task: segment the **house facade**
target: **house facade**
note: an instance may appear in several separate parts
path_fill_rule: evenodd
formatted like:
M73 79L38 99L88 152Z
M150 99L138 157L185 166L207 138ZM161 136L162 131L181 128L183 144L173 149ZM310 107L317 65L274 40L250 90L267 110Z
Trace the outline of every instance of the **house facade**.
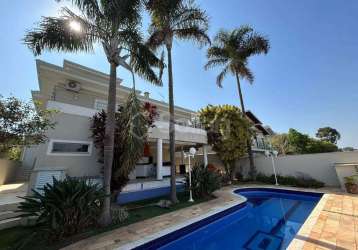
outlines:
M37 60L36 64L38 76L39 91L32 91L33 100L40 101L42 108L52 109L57 111L54 117L56 124L55 128L47 132L48 142L34 147L30 147L25 150L23 159L24 167L31 168L32 172L30 182L31 187L40 187L45 183L51 181L52 177L68 175L74 177L84 177L96 180L101 178L101 165L98 161L98 152L93 143L90 130L92 116L107 107L108 75L65 60L62 67ZM140 179L161 180L170 174L169 139L169 109L166 103L150 98L149 94L137 91L138 97L143 103L148 102L156 106L159 115L154 127L149 129L148 140L145 156L138 163L135 169L130 175L130 179ZM205 148L207 142L206 131L196 126L195 119L196 115L194 111L179 107L175 107L176 126L176 157L177 173L186 171L179 167L185 163L182 152L192 146ZM117 105L123 104L131 90L121 84L121 80L117 78Z
M41 103L38 108L52 109L57 111L54 117L56 124L55 128L47 132L48 141L40 145L26 148L23 155L23 167L31 170L29 188L39 188L48 182L52 182L52 177L59 178L68 175L72 177L86 178L101 182L102 166L98 161L98 152L93 143L90 130L91 118L98 112L107 107L107 97L109 76L103 73L66 60L61 67L37 59L36 63L38 78L39 90L31 92L33 99ZM168 104L151 98L148 93L137 92L139 99L144 103L149 103L156 106L159 115L152 128L148 131L148 143L145 148L144 156L137 164L134 171L130 175L131 182L125 187L123 191L134 191L140 189L148 189L160 186L169 186L169 181L166 177L170 176L169 137L169 109ZM181 175L188 171L187 161L184 157L184 152L194 145L198 150L197 160L208 165L208 157L215 164L221 165L219 161L209 156L214 154L207 145L207 138L206 131L201 128L197 121L197 112L180 107L175 107L176 155L175 163L177 167L176 172ZM253 151L264 152L268 145L266 139L269 133L258 119L249 111L247 115L252 123L256 136L253 141ZM132 89L121 85L121 79L117 79L117 105L122 105Z

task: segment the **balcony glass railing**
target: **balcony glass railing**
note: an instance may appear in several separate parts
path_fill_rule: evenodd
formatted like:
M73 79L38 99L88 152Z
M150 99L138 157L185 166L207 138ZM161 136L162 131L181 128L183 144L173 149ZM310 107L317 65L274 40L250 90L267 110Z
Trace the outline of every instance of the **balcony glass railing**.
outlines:
M252 145L253 148L264 150L271 150L271 145L267 142L259 142L255 140L253 140Z
M175 119L175 124L181 126L196 128L198 128L202 129L202 127L199 121L195 120L183 119L177 119L176 121ZM159 121L168 122L169 124L169 118L165 117L160 117L160 116L155 120Z

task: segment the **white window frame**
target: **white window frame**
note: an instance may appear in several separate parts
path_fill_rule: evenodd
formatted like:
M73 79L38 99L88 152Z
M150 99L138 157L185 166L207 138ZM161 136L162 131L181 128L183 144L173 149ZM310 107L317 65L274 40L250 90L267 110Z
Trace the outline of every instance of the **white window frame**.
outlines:
M58 156L91 156L92 154L93 142L91 141L87 141L69 140L64 140L54 139L50 139L48 146L47 153L47 155ZM71 153L65 152L67 153L63 153L55 152L57 153L52 152L54 142L55 144L56 142L63 143L78 143L87 144L89 145L87 153Z
M95 99L94 105L94 109L98 111L102 111L98 109L97 110L97 106L100 102L100 104L106 104L106 106L108 106L108 102L106 100L102 99ZM116 103L116 112L120 106L120 104ZM107 108L104 110L107 111Z
M94 109L100 111L102 111L97 108L98 103L99 104L106 104L107 107L108 103L106 100L100 99L95 99L94 105Z

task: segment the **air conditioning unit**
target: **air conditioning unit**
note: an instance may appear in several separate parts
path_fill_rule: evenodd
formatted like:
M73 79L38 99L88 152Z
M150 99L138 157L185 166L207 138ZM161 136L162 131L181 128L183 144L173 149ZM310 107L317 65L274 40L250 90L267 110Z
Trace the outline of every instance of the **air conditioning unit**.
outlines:
M75 92L79 92L81 88L80 83L75 81L68 81L65 86L66 90Z

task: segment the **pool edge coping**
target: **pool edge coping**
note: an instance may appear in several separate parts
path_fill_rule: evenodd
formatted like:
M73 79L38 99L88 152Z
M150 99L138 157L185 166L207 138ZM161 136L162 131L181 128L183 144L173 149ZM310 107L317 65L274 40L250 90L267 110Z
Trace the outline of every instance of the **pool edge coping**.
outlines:
M145 236L141 239L133 242L128 243L122 246L113 249L119 250L123 250L132 249L140 246L150 242L166 235L174 232L195 223L210 217L216 214L224 211L238 205L245 203L247 200L244 196L234 193L234 191L238 188L236 187L231 189L229 192L234 197L238 199L238 200L227 205L215 208L212 210L206 213L180 223L167 228L150 235Z
M220 207L218 207L211 211L188 220L172 226L152 234L143 237L142 239L127 243L127 244L115 248L113 249L119 250L123 250L136 248L141 246L166 235L174 232L195 223L210 217L216 214L246 202L247 200L246 198L238 193L234 192L239 189L251 188L274 189L288 190L292 191L317 193L321 193L322 196L317 204L313 210L307 218L294 238L290 243L287 249L302 249L304 245L305 241L301 239L296 238L300 233L305 235L310 234L312 228L317 220L319 215L323 208L325 204L325 202L321 204L322 200L327 201L327 191L317 189L301 188L281 186L277 186L243 185L234 185L228 192L232 195L238 199L238 200L230 204ZM309 226L305 224L310 220ZM310 217L314 214L313 218ZM304 231L308 229L308 232Z
M308 239L311 233L314 226L317 222L320 215L323 210L328 199L329 193L325 192L324 193L320 200L307 218L302 226L288 246L286 250L299 250L303 249L306 242L306 239Z

